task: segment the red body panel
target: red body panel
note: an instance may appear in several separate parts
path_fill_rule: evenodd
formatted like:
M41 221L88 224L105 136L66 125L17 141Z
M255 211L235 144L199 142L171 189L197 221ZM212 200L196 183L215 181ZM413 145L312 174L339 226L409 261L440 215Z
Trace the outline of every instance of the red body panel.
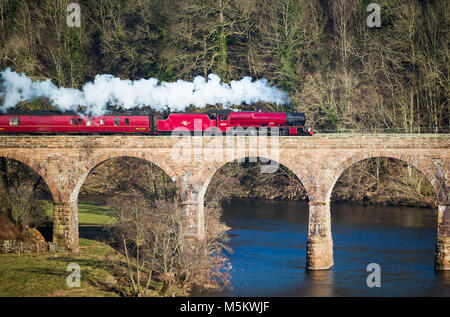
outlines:
M158 131L167 131L167 132L176 130L195 131L205 131L210 129L216 126L214 122L209 118L208 114L198 114L170 113L167 119L163 120L158 120Z
M286 124L286 113L259 112L232 112L230 115L230 127L248 127L253 126L251 127L264 126L278 126Z
M297 135L297 127L289 127L289 135Z

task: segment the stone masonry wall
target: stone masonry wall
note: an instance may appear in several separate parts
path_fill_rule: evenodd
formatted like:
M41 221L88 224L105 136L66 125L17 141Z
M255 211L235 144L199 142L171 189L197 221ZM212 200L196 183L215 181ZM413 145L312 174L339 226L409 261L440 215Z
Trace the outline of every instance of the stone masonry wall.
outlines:
M77 202L80 189L89 172L104 161L115 157L128 156L140 158L154 163L166 172L178 186L182 205L186 212L191 237L204 238L204 226L203 203L207 187L215 172L226 163L247 157L262 157L281 164L290 169L298 176L307 191L310 202L310 218L308 240L308 268L321 269L333 266L333 247L329 206L331 193L335 183L344 170L363 159L382 156L402 160L417 168L427 177L435 189L440 206L449 206L450 170L450 134L423 134L417 135L397 134L364 135L360 134L321 134L310 137L177 137L137 136L84 136L64 135L52 136L0 135L0 156L18 160L36 170L48 185L55 201L54 214L54 242L62 243L69 249L76 252L78 248L78 221ZM440 207L440 217L438 223L436 254L436 268L448 270L450 212L448 207Z

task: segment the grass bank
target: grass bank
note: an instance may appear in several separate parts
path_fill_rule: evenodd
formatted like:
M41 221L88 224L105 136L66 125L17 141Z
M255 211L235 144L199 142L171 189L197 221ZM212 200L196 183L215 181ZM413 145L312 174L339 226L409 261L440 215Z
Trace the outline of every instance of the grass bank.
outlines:
M91 203L79 203L80 240L80 250L79 254L65 253L25 254L0 254L0 296L119 296L121 292L117 286L118 282L115 276L116 269L120 269L124 257L101 240L105 238L103 229L105 224L110 224L113 220L108 214L108 207ZM81 287L69 288L66 283L66 278L72 272L67 272L67 266L71 263L77 263L81 270ZM49 218L52 219L52 209L50 203L47 209Z
M0 254L0 296L4 297L43 296L80 296L85 297L100 296L104 297L116 296L120 295L114 289L115 279L112 273L113 258L120 261L120 255L115 252L112 248L101 242L85 239L80 239L80 246L81 250L79 254L64 253L28 254ZM67 266L71 263L75 263L79 265L81 270L81 287L77 287L71 288L67 286L66 279L71 272L67 272Z

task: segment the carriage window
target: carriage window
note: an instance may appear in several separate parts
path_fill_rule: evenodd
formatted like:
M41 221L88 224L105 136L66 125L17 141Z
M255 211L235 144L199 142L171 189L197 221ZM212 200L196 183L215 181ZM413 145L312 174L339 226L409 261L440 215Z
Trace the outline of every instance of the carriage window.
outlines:
M92 118L87 118L86 121L86 126L92 126Z
M114 126L120 126L120 118L115 118L114 121Z
M79 118L78 120L78 124L82 124L82 118Z
M102 119L104 118L100 119L100 125L104 125L104 119Z
M12 126L16 126L20 125L20 118L18 118L10 117L9 125L10 124Z
M128 125L129 123L129 118L126 118L125 120L125 124Z
M70 124L73 125L75 124L75 119L70 119Z

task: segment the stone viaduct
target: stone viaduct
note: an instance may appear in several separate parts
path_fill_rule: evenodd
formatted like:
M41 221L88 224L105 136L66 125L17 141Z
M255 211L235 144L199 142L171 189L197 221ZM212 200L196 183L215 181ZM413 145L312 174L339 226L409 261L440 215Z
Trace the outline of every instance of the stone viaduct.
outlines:
M182 206L186 214L190 235L201 240L205 236L203 202L208 185L218 169L228 162L249 157L268 158L268 171L279 162L296 174L306 189L309 199L309 219L307 249L307 268L312 269L329 269L333 264L332 215L330 211L330 198L335 183L344 170L364 159L375 157L388 157L401 160L415 167L426 176L434 188L438 201L437 237L435 267L439 270L450 270L450 134L415 135L397 134L363 135L321 134L311 137L265 137L249 136L227 137L209 136L205 137L193 136L166 137L156 136L79 136L71 135L49 136L0 136L0 156L17 160L29 166L42 176L49 187L54 199L54 226L53 241L66 246L70 250L78 252L78 215L77 204L79 191L89 173L98 165L109 159L124 156L140 158L154 163L167 173L177 185Z

